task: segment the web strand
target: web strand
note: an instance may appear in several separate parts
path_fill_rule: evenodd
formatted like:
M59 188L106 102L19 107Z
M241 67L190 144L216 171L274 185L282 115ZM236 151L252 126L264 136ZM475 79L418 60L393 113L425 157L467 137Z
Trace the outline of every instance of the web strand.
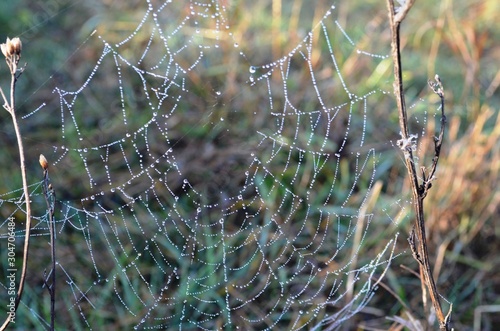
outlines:
M372 110L385 95L381 89L365 90L366 76L345 70L345 61L371 61L378 65L386 56L358 49L356 38L335 19L335 7L327 8L321 20L281 58L263 64L254 59L229 22L232 9L226 1L187 1L179 5L169 1L147 1L135 29L113 41L99 35L103 50L85 79L74 91L59 85L53 92L57 99L59 140L52 150L53 165L60 173L78 171L80 181L64 189L68 199L60 199L57 233L59 253L60 295L66 298L66 309L83 328L97 328L107 321L93 318L97 314L118 316L133 329L246 329L259 330L337 327L367 305L376 289L371 276L385 272L395 257L396 236L388 238L384 249L368 261L359 256L377 212L366 208L379 173L380 154L373 140L374 126L385 125ZM12 215L22 211L18 189L1 196L1 204L12 206ZM38 216L33 235L47 239L46 215ZM28 122L50 111L48 102L28 114L24 120ZM234 143L243 122L255 129L251 136ZM239 108L245 98L254 98L256 109L248 115ZM380 214L391 223L400 222L389 207ZM221 74L216 71L229 60L234 61L235 70ZM113 95L114 104L100 105L100 93ZM244 81L244 91L231 92L231 81ZM40 198L40 184L32 185L33 201ZM45 324L45 317L33 310L32 317ZM204 113L192 111L201 103ZM226 86L216 79L228 79Z

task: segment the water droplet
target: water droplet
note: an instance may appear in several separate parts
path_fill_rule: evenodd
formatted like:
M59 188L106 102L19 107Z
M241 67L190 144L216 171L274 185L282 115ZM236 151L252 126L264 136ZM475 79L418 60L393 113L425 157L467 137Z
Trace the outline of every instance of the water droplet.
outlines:
M252 66L249 67L249 72L252 73L252 74L256 72L256 67Z

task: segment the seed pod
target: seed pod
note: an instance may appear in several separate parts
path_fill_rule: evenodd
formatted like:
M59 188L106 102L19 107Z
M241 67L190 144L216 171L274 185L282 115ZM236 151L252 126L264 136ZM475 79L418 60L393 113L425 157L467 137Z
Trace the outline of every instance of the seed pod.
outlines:
M15 47L11 39L9 38L8 37L6 42L7 48L7 52L9 56L11 56L15 54Z
M11 42L13 49L14 54L20 56L22 49L22 43L20 39L21 38L16 37L12 39Z
M40 153L39 162L43 170L46 171L48 168L48 162L44 155Z
M8 56L9 58L9 54L7 52L7 45L4 43L3 42L0 46L2 54L7 58Z

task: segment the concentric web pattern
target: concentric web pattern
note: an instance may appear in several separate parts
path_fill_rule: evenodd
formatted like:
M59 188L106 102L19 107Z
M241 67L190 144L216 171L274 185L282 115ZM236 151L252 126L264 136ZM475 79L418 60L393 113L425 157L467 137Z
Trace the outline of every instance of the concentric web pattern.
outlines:
M384 274L393 258L396 238L386 238L385 249L366 259L358 254L374 219L374 199L381 162L373 132L385 124L370 111L385 94L380 89L367 90L365 82L373 72L347 74L345 61L372 61L376 66L387 59L360 48L335 19L335 8L330 8L316 26L283 57L265 64L256 64L242 42L233 35L224 1L188 2L181 6L169 2L147 1L142 19L133 33L114 44L101 37L104 49L81 88L70 90L61 86L53 91L58 100L60 143L53 146L52 155L47 153L59 175L52 175L56 192L69 198L60 200L57 218L58 295L61 300L60 313L75 325L96 329L111 322L134 329L241 329L250 330L335 328L366 306L376 289L376 281ZM230 53L238 64L237 71L221 74L245 81L247 90L233 93L222 79L202 93L206 113L191 112L193 97L199 78L210 80L211 70L226 62ZM232 124L244 122L255 128L253 136L239 141L237 149L222 155L215 153L242 129ZM48 235L45 216L36 217L33 238L46 243ZM100 93L113 94L116 102L101 109L89 102ZM255 110L250 117L238 109L238 98L255 98ZM61 187L56 182L67 172L80 171L80 181ZM12 214L23 212L18 190L3 198L2 203L18 206ZM29 307L40 325L47 325L48 317ZM24 119L29 121L50 108L45 105ZM195 158L206 160L206 168L192 168ZM32 185L33 201L40 200L40 186ZM97 107L98 117L89 116L89 109ZM217 107L230 108L222 116ZM182 121L190 122L182 135ZM2 237L6 237L6 224L2 224ZM390 222L398 222L383 210ZM193 134L204 138L191 141ZM224 161L213 161L215 154Z

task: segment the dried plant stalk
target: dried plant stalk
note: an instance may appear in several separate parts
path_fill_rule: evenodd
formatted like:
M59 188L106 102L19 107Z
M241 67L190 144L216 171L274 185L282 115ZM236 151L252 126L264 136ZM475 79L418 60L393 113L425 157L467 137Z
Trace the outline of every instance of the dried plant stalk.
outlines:
M3 97L4 103L3 107L10 113L15 131L17 140L20 162L20 166L26 211L26 222L25 239L23 251L23 262L19 286L15 302L15 309L17 310L23 291L26 277L27 269L31 221L31 212L30 197L27 180L24 150L21 133L16 114L15 91L17 81L23 72L25 68L18 68L18 64L21 56L22 44L19 38L8 39L8 37L6 43L0 45L1 51L4 55L11 74L10 95L9 101L0 87L0 93ZM8 317L0 328L0 330L5 330L11 321L12 315L8 313Z
M450 326L451 306L449 312L445 317L441 305L440 298L431 269L426 238L423 202L431 186L439 159L444 134L446 119L444 111L444 90L441 82L437 74L434 81L429 81L429 86L441 99L441 126L439 136L434 138L434 155L429 171L425 167L421 168L422 183L419 183L413 153L416 148L416 142L417 136L409 133L406 106L404 95L401 64L400 33L400 25L413 5L415 0L407 0L396 12L393 0L387 0L390 26L392 35L391 40L392 56L394 67L394 93L396 97L401 135L398 145L404 153L406 166L409 176L416 217L415 224L410 234L409 241L413 256L418 261L424 295L424 306L426 301L425 288L428 291L439 322L439 329L448 331L452 330Z

